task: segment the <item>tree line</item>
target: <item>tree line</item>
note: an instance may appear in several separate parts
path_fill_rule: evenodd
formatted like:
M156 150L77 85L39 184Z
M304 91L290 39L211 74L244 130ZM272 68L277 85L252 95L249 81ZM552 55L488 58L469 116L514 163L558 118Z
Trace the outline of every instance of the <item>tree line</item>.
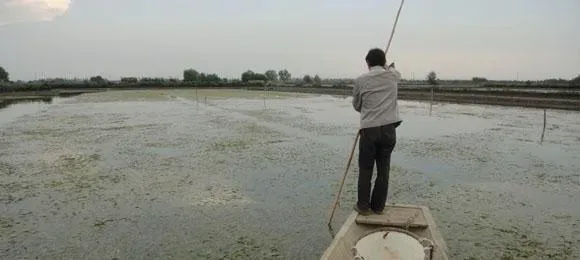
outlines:
M291 75L286 69L278 71L272 70L268 70L264 73L258 73L251 70L248 70L242 73L240 78L242 82L262 81L266 82L279 81L287 81L291 79ZM220 82L229 81L224 78L220 78L217 74L201 73L194 69L186 69L183 73L183 82L192 82L205 83Z
M249 70L242 73L240 78L242 82L275 82L277 81L286 82L292 79L292 75L286 68L278 71L270 69L263 73L260 73ZM200 72L194 69L190 68L183 71L183 82L194 83L220 83L235 82L237 81L221 77L214 73L208 73ZM161 83L166 81L168 79L160 78L148 78L126 77L122 77L120 81L122 83L130 84L145 83ZM307 74L302 79L303 82L307 84L315 84L319 85L322 83L322 79L317 75L313 77ZM88 82L96 84L105 84L110 81L99 75L88 78ZM0 67L0 82L10 82L8 72L2 67ZM179 79L169 79L168 81L174 83L179 82Z
M278 71L271 69L261 73L247 70L242 73L239 79L230 79L221 77L214 73L203 73L191 68L183 70L183 79L171 78L152 78L122 77L120 82L112 82L99 75L91 77L87 80L47 79L26 82L16 82L16 84L10 81L10 75L7 70L0 66L0 84L6 86L7 82L11 85L32 85L36 86L41 85L46 87L53 86L67 86L74 85L81 88L83 83L89 86L130 86L134 85L145 86L174 86L185 85L189 86L198 85L209 85L220 86L236 84L267 84L275 82L293 84L298 86L303 84L313 86L322 86L324 80L326 85L339 86L345 86L353 83L353 79L322 79L317 75L312 76L307 74L300 78L292 78L292 74L288 70L284 69ZM541 81L490 81L483 77L472 77L471 82L484 87L533 87L540 88L573 87L577 88L580 84L580 75L570 80L560 79L549 79ZM442 84L460 84L469 82L469 80L453 80L455 81L442 80L438 78L436 72L430 71L423 81L417 81L403 80L403 84L425 84L434 86Z

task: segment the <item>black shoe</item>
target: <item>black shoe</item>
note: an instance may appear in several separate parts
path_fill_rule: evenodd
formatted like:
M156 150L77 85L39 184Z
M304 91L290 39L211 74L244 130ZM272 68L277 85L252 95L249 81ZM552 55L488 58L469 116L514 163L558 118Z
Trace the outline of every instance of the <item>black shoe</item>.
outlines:
M368 209L364 210L360 209L358 205L355 205L354 208L355 211L359 213L359 214L364 216L368 216L372 214L372 211Z
M378 210L373 210L373 213L379 215L383 215L384 214L384 210L376 211Z

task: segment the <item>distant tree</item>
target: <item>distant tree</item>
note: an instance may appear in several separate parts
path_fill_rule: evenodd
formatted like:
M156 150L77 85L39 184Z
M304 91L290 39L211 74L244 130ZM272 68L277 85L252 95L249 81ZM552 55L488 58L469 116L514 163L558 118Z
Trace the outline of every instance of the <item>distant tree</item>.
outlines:
M216 74L209 74L205 75L202 81L203 82L219 82L221 81L220 77Z
M261 80L266 81L268 79L266 75L264 74L259 73L255 73L253 76L253 80Z
M193 69L185 69L183 73L183 80L187 82L195 82L200 81L200 73Z
M303 81L306 83L311 83L313 80L311 76L310 75L306 75L303 77Z
M427 81L430 85L434 86L438 84L438 81L436 73L433 71L431 71L427 76Z
M253 78L255 74L253 71L249 70L248 70L243 73L242 72L241 78L242 82L247 82L251 80L253 80Z
M97 84L102 84L106 83L106 81L102 76L98 75L99 76L94 76L89 79L90 82L99 83Z
M315 84L315 85L320 86L321 86L322 82L321 78L317 75L316 74L313 80Z
M285 69L283 70L281 70L278 72L279 78L281 81L286 81L291 79L291 74Z
M568 83L568 80L566 80L561 78L555 79L557 78L550 78L552 79L547 79L543 80L543 83L554 84L563 84Z
M579 75L571 80L571 83L576 84L580 84L580 75Z
M485 78L481 77L474 77L473 76L472 81L476 83L486 82L489 81Z
M140 85L147 86L163 86L167 85L168 82L167 79L161 78L154 78L144 77L140 79L139 80Z
M8 82L9 80L9 74L4 68L0 66L0 82Z
M121 82L124 83L138 83L139 80L135 77L123 77L122 79L121 77Z
M249 70L243 73L242 72L242 77L241 77L243 82L246 82L254 80L261 80L265 81L268 79L266 75L265 74L257 73L252 72L254 71Z
M277 81L278 79L278 75L276 71L272 70L269 70L265 72L265 75L269 82L270 81Z

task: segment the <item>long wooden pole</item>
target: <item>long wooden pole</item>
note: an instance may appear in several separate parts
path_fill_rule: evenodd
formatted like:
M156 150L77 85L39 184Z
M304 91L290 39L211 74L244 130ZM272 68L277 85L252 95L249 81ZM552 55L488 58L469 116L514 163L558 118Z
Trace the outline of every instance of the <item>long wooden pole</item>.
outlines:
M340 197L345 180L347 176L354 153L358 140L360 136L360 129L357 133L347 164L347 166L340 183L339 187L331 213L329 218L328 225L329 229L332 230L331 226L333 217L337 207L339 203ZM396 26L405 0L402 0L396 16L388 43L385 49L385 57L387 54L390 46L395 32Z
M434 99L434 88L435 87L431 86L431 98L430 103L429 116L433 115L432 114L432 107Z
M337 192L336 196L331 213L328 224L329 228L330 226L336 209L339 203L340 197L346 177L347 177L348 171L350 167L353 156L355 151L356 145L360 136L360 131L359 131L356 136L349 157L346 168L340 183L338 192Z
M391 44L395 31L396 27L400 14L401 11L404 3L404 0L402 0L399 8L397 13L395 21L393 25L391 34L387 45L385 51L385 55L387 54Z
M540 143L542 144L544 140L544 138L546 127L547 121L546 123L547 119L547 112L545 108L544 107L543 120L543 129L542 131Z

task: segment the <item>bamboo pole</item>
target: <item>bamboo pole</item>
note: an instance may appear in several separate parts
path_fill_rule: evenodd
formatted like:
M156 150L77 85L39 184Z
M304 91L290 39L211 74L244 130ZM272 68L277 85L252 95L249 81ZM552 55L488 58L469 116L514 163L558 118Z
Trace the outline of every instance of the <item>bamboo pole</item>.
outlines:
M334 214L336 209L339 204L339 201L340 197L346 177L351 164L352 159L355 151L356 145L360 136L360 131L359 131L356 136L349 157L346 168L340 183L339 185L339 189L336 195L336 196L331 213L328 224L328 225L331 230L331 225Z
M397 13L394 24L393 25L391 34L387 45L385 49L385 55L387 54L391 44L395 31L396 27L400 14L401 11L404 3L404 0L402 0Z
M543 129L542 131L540 143L543 143L545 134L546 127L547 121L547 112L545 107L543 111L544 112L543 115Z
M432 114L432 109L434 98L434 88L435 87L431 86L431 99L430 103L429 116L433 115Z

